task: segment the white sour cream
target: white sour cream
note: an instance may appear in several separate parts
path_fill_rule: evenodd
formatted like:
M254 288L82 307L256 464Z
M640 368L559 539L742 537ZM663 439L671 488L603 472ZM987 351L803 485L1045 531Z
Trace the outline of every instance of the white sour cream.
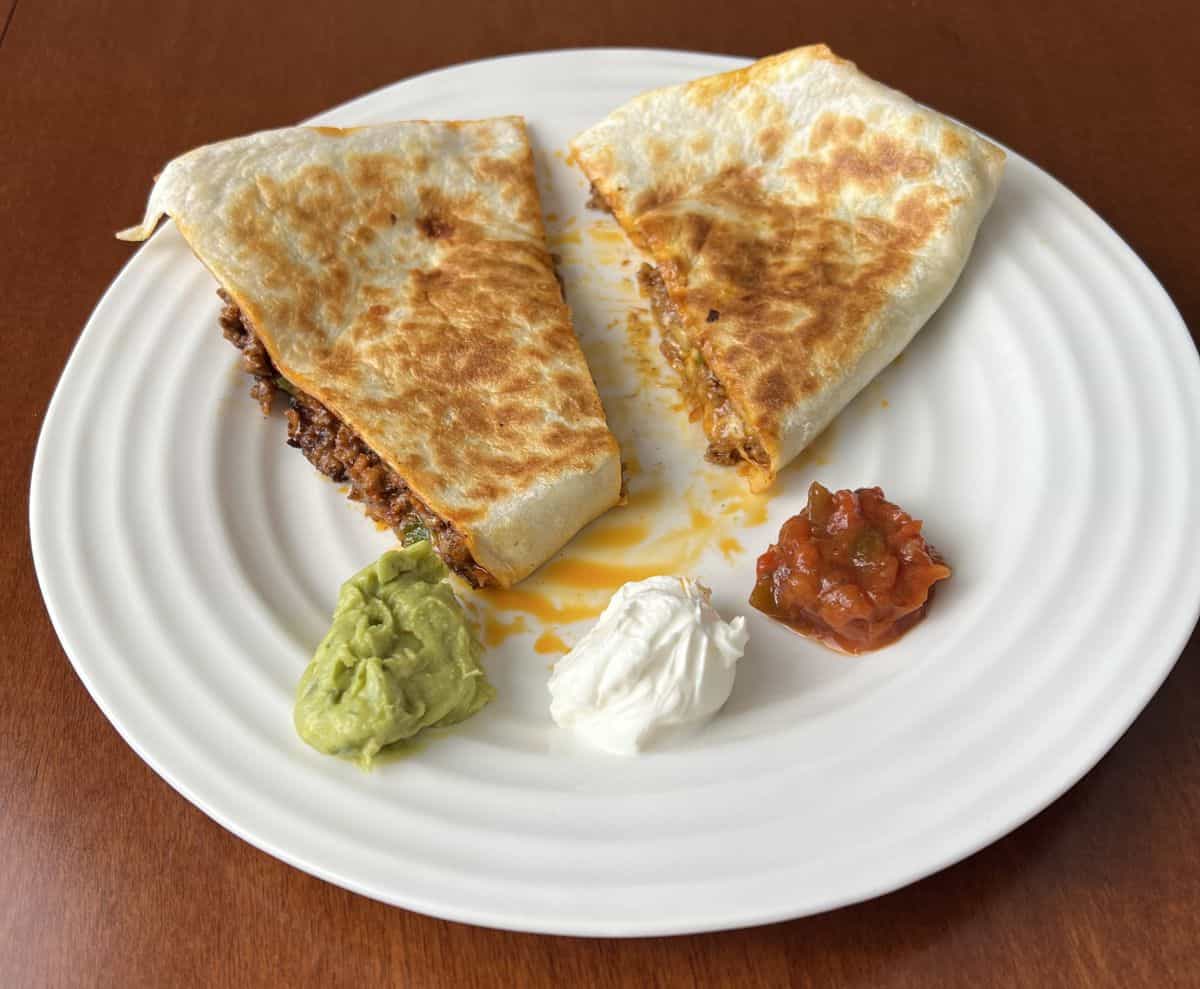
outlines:
M595 624L569 653L556 664L549 682L552 717L558 725L572 730L595 747L617 754L635 754L665 732L701 723L717 712L731 694L738 659L743 655L748 636L743 616L726 623L709 603L709 589L687 578L660 576L621 586Z

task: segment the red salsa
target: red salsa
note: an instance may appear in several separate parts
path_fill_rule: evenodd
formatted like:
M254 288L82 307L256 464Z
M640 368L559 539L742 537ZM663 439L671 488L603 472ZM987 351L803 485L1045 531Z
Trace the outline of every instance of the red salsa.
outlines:
M952 573L921 534L921 523L887 500L879 487L831 492L815 481L810 487L807 507L782 525L778 540L758 559L756 584L749 601L756 609L833 648L854 654L891 644L925 616L935 583Z

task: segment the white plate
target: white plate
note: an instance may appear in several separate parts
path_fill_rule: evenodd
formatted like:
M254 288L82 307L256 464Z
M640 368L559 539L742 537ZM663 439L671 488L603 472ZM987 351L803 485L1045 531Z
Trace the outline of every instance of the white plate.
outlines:
M1061 794L1110 748L1162 682L1190 633L1200 599L1200 559L1186 537L1197 514L1199 361L1179 316L1149 272L1109 228L1057 182L1015 154L958 289L905 355L841 416L822 453L787 471L763 526L700 460L700 430L669 409L672 393L637 381L619 319L633 303L612 242L583 209L584 181L561 161L568 138L638 91L741 65L735 58L653 51L593 50L529 55L464 65L397 84L321 116L320 122L349 125L403 118L526 114L540 155L545 211L552 213L576 319L619 436L642 466L639 483L658 485L718 521L745 549L675 555L712 585L721 610L750 612L751 644L726 711L687 743L631 761L590 753L562 736L547 717L547 657L532 650L537 621L486 657L500 698L463 728L369 774L306 749L290 727L292 689L329 616L339 582L393 542L284 444L281 416L259 417L231 347L219 337L214 284L169 225L140 250L103 298L78 343L47 414L33 474L30 523L37 570L53 622L78 673L107 717L155 771L214 819L267 852L351 890L426 913L495 927L588 935L664 934L748 925L808 914L871 897L936 871L1005 834ZM747 609L754 560L818 475L829 486L876 484L918 516L956 570L925 622L896 646L856 660L830 654ZM626 553L634 561L662 552L666 538ZM661 506L646 524L677 524Z

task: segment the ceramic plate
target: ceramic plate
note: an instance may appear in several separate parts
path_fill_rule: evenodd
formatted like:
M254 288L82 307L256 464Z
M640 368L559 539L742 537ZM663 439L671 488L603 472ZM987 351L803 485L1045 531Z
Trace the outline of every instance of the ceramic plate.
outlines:
M30 528L38 574L53 623L78 673L106 715L149 766L216 821L274 856L361 894L440 917L505 928L586 935L649 935L735 927L799 916L862 900L929 875L1004 835L1064 792L1112 746L1162 682L1192 630L1200 600L1200 557L1185 538L1197 517L1200 363L1179 315L1147 269L1101 220L1055 180L1015 154L958 288L902 357L873 383L764 499L747 497L736 474L703 464L701 431L679 408L632 284L635 261L610 219L585 209L586 182L563 161L568 139L635 93L744 64L733 58L659 51L591 50L526 55L459 66L399 83L320 116L319 122L346 126L400 119L526 115L537 151L544 209L585 350L632 472L630 504L592 525L534 580L508 595L466 597L490 646L484 662L500 696L471 722L368 772L305 748L290 725L293 687L327 624L340 582L395 542L285 444L282 414L259 415L234 350L219 335L214 283L169 224L136 254L97 307L72 355L46 417L33 474ZM728 706L705 731L636 760L586 751L548 718L547 668L624 578L665 570L693 574L708 583L723 614L748 613L751 641ZM755 557L802 504L811 479L833 487L876 485L916 516L955 571L924 623L895 646L857 659L834 655L749 610Z

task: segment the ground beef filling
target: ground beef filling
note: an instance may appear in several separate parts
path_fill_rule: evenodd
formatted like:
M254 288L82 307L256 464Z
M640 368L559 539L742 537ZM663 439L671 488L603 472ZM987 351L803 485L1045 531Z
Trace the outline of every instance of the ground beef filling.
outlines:
M589 197L585 204L586 208L607 213L612 214L612 210L607 201L593 182L589 188Z
M710 441L705 458L716 464L731 465L742 459L766 467L769 461L758 440L747 433L743 422L721 384L689 337L682 316L671 300L662 277L656 268L644 263L639 269L638 278L643 294L649 298L654 316L660 328L660 350L679 376L683 395L693 418L702 418L705 432Z
M321 403L290 384L279 373L265 348L236 304L222 291L225 304L219 319L224 336L242 352L244 368L255 380L250 392L264 413L269 415L276 392L288 392L288 444L299 449L318 470L335 481L349 484L349 498L362 503L370 517L393 529L402 540L426 531L447 565L477 587L493 584L495 579L475 562L462 536L454 527L440 518L409 490L407 484L362 441L357 434Z

